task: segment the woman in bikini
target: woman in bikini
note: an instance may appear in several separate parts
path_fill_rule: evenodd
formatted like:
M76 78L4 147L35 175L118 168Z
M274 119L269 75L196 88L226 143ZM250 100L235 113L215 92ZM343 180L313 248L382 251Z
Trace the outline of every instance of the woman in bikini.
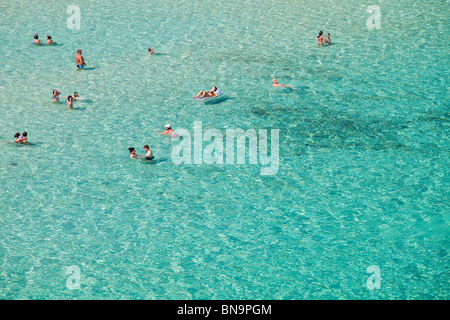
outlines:
M197 98L202 99L206 97L217 97L218 95L217 91L217 87L214 86L211 91L201 91L192 99L196 99Z
M129 148L130 154L130 158L133 159L138 159L139 157L138 153L137 155L136 152L135 148L131 147Z
M52 39L50 35L47 35L47 43L48 45L52 45L55 44Z
M67 104L69 109L72 109L73 107L73 102L74 100L72 96L70 94L67 98Z
M53 90L53 97L52 95L53 102L59 102L59 94L60 94L62 93L57 90Z
M324 42L323 31L320 31L318 36L317 37L318 42L318 46L323 46L324 44Z

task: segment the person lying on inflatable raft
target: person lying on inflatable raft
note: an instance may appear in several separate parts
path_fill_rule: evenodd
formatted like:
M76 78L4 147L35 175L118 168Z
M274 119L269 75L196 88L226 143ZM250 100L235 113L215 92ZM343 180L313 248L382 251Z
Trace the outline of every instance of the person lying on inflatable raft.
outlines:
M210 91L200 91L197 95L193 97L193 99L202 100L208 98L213 98L217 97L223 93L223 92L217 89L218 88L214 86Z

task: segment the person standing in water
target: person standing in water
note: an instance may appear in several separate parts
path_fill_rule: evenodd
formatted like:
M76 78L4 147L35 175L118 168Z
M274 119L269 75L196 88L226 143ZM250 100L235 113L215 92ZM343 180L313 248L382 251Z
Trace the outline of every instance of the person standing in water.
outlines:
M19 135L21 134L17 132L14 136L15 140L14 142L22 143L23 141L23 137Z
M324 42L323 31L320 31L318 36L317 37L318 42L318 46L323 46L324 44Z
M27 132L23 132L22 137L22 143L27 143Z
M50 35L47 35L47 43L48 45L52 45L55 44L52 39Z
M59 94L61 94L61 92L59 92L59 91L55 89L54 91L53 89L53 93L52 100L54 102L59 102Z
M146 153L146 157L145 155L146 160L151 160L155 157L154 156L151 150L150 150L148 145L146 145L145 144L144 149Z
M275 87L285 87L293 89L295 89L294 87L289 85L283 84L279 84L276 79L273 79L272 82L273 82L272 86Z
M131 147L129 148L130 154L130 158L133 159L138 159L139 157L138 153L137 155L136 152L135 148Z
M327 33L327 38L323 41L329 45L331 44L331 42L330 33Z
M75 57L75 60L77 67L79 70L83 69L86 65L86 64L82 55L82 50L78 48L77 53Z
M72 109L73 107L73 102L74 100L72 96L70 94L67 98L67 104L69 109Z
M34 44L39 45L40 45L40 43L39 38L37 34L35 34L34 37Z

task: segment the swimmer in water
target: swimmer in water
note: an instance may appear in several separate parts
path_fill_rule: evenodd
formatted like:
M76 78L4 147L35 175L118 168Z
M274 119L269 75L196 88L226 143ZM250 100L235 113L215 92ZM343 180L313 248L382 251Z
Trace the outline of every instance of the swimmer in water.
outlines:
M331 42L330 33L327 33L327 38L323 41L329 45L331 44Z
M195 99L197 98L202 99L208 97L217 97L218 95L217 91L217 87L214 86L210 91L201 91L195 96L192 98Z
M47 35L47 43L48 45L52 45L55 44L51 38L51 36L49 35Z
M279 84L276 79L274 79L272 80L273 84L272 83L273 87L285 87L293 89L295 89L294 87L289 85L283 84Z
M59 102L59 94L60 94L62 93L57 90L53 90L53 98L52 96L53 102Z
M77 67L79 70L83 69L86 65L86 64L82 55L82 50L78 48L77 53L75 57L75 60Z
M27 143L27 132L23 132L22 137L22 143Z
M37 34L35 34L34 37L34 44L39 45L41 44L39 40L39 38Z
M72 97L75 102L77 99L77 98L81 98L80 97L76 91L75 91Z
M72 96L70 94L67 98L67 104L69 109L72 109L73 107L73 102L74 100Z
M130 154L130 158L133 159L138 159L139 157L138 153L137 155L136 152L135 148L131 147L129 148Z
M318 46L323 46L324 44L324 42L323 31L320 31L318 36L317 37L318 42Z
M17 132L14 136L15 140L14 142L22 143L23 141L23 137L19 135L21 134Z
M149 47L148 50L149 54L152 55L160 54L162 52L154 52L153 48L151 47Z
M166 130L164 132L158 133L154 132L154 134L160 134L165 135L167 134L171 136L172 137L178 137L178 136L171 127L171 125L170 124L166 124L165 127Z
M146 145L145 144L144 149L146 153L145 159L147 160L151 160L155 157L154 156L151 150L150 150L148 145Z

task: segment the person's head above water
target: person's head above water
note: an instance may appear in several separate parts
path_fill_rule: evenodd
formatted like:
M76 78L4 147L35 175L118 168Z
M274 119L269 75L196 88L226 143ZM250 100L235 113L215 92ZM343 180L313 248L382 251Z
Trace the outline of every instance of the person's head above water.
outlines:
M47 39L50 40L51 38L51 36L49 35L47 35Z
M212 89L212 91L217 91L217 87L215 86L213 86Z
M323 35L323 31L320 31L318 37L321 37Z
M148 145L144 145L143 149L144 147L144 150L149 150L149 146Z
M275 78L272 80L273 84L278 84L277 80Z
M23 137L27 137L27 132L23 132L22 135Z
M82 50L81 49L77 49L77 53L81 54L82 52Z
M73 95L74 97L78 97L79 96L77 92L75 91Z
M34 37L34 39L38 39L38 34L35 34Z
M171 129L171 125L170 124L166 124L164 127L167 129Z
M14 138L16 138L20 137L20 133L17 132L14 136Z
M131 147L129 148L128 148L130 152L131 153L135 152L135 148Z

